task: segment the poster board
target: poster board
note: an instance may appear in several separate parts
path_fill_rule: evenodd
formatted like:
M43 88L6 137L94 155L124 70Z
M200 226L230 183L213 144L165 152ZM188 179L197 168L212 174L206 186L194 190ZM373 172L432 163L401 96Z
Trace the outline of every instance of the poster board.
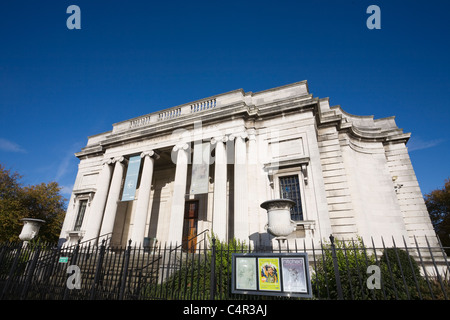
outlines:
M312 296L308 257L307 253L234 253L232 256L232 293L258 295L270 295L311 298Z

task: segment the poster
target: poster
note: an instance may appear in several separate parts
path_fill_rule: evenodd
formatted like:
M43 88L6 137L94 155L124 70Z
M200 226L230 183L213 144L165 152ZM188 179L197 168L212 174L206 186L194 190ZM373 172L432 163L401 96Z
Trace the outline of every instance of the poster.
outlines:
M122 201L131 201L135 199L135 195L137 184L139 173L141 161L141 156L133 156L129 158L129 159L127 172L122 195Z
M256 257L240 257L236 259L236 289L241 290L257 290L257 285L256 278L257 280L256 270L255 266L256 266Z
M266 258L258 258L258 263L259 277L258 275L259 282L259 286L260 290L277 291L281 291L281 279L280 281L281 275L279 265L279 258L268 257Z
M209 183L209 164L210 146L210 142L206 143L194 143L194 151L192 169L191 180L190 193L191 195L198 194L203 194L208 193Z
M284 291L289 292L307 293L307 282L305 264L305 259L302 257L297 257L293 258L283 258L281 259L283 278L283 285Z

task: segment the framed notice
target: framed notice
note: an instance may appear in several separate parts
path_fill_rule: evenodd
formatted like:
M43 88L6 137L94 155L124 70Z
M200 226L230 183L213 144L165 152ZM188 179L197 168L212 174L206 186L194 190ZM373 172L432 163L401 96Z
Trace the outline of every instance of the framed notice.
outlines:
M287 257L285 258L281 258L281 262L283 273L283 285L284 291L288 292L303 293L308 293L305 261L304 257Z
M232 293L259 295L268 295L300 297L311 298L312 296L308 257L307 253L236 253L232 255Z
M253 290L257 290L257 283L256 278L257 280L256 270L255 266L256 266L256 257L247 257L236 257L236 288L239 290L246 290L244 291Z

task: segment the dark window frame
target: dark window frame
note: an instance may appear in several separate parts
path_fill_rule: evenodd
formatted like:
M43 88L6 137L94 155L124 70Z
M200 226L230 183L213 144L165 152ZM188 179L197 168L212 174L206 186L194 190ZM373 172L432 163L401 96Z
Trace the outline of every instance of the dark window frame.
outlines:
M279 176L278 179L280 195L281 199L290 199L296 202L295 206L291 208L291 219L294 221L303 221L303 213L301 192L300 188L301 188L299 176L297 173L292 175L287 175Z

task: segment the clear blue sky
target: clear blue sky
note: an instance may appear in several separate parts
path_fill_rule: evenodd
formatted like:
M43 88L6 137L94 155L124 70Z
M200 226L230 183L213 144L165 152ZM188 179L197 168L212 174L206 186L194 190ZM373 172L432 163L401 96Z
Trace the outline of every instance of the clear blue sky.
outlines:
M442 186L449 175L450 61L450 1L441 0L417 1L342 0L326 1L245 1L158 1L48 0L38 1L4 0L0 9L0 163L23 175L23 184L58 181L68 199L76 176L78 160L73 154L86 144L88 136L111 130L113 123L206 97L240 88L255 92L303 80L308 80L310 92L317 97L330 97L331 105L341 105L347 112L357 115L372 115L376 118L396 116L397 125L412 134L408 147L423 194ZM381 10L381 30L369 30L366 26L367 6L377 4ZM66 8L73 3L81 8L81 30L68 30Z

